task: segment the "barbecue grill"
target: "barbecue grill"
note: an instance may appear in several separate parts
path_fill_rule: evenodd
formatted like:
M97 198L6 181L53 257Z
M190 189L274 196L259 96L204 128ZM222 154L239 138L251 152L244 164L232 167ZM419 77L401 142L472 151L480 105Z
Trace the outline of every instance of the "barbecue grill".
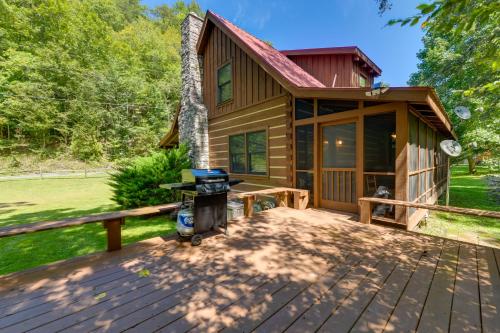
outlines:
M181 171L182 183L177 183L160 185L160 187L168 189L181 191L182 199L181 209L178 214L177 223L177 231L181 239L184 238L189 238L194 246L201 244L202 238L201 234L211 230L223 228L227 234L227 192L230 191L231 186L241 183L241 180L230 180L228 175L223 169L185 169Z

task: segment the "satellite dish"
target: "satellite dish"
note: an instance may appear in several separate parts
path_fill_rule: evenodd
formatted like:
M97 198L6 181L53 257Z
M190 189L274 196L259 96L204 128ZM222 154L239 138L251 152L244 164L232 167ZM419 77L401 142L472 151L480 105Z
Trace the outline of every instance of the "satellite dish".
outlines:
M477 142L473 141L475 142L470 143L470 146L475 149L478 147Z
M374 96L383 94L389 90L389 84L382 82L376 82L378 83L373 84L370 91L368 91L364 94L367 96Z
M470 119L471 115L470 111L467 107L463 106L457 106L456 108L455 106L454 112L458 117L464 120Z
M478 107L476 110L476 111L481 113L484 112L484 108L482 107Z
M457 157L461 154L462 150L462 148L460 144L456 141L452 140L444 140L440 142L440 146L443 151L448 155L453 157Z

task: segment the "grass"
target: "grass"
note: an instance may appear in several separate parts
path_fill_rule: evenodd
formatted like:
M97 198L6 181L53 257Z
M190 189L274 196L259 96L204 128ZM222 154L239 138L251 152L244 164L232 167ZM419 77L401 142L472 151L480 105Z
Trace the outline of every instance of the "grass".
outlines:
M95 178L52 178L48 179L0 181L0 227L80 216L115 210L119 209L111 199L112 192L109 186L107 176ZM60 260L105 250L106 246L106 231L100 223L79 226L5 238L0 238L0 275L42 265ZM123 229L122 238L124 245L157 236L169 234L175 231L175 223L163 215L149 218L128 218Z
M482 244L491 246L500 247L500 223L499 219L475 217L465 215L436 212L432 212L426 223L421 226L419 231L428 234ZM453 166L450 184L450 206L488 210L496 211L500 210L499 206L488 192L488 187L485 180L485 176L488 172L486 168L478 168L478 173L475 175L468 175L467 166Z

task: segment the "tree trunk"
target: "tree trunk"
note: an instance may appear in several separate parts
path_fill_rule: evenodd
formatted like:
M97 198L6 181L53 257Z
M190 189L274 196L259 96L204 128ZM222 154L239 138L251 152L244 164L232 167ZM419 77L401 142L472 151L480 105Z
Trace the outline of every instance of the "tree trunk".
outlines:
M473 155L471 154L470 156L469 154L467 158L468 162L469 174L475 174L476 172L476 162Z

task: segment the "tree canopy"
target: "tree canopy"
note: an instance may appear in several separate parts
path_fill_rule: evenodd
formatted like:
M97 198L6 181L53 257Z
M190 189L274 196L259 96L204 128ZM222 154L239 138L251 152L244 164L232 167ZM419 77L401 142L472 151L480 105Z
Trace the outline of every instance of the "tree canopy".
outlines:
M408 83L412 85L434 86L452 120L460 142L469 161L470 171L474 172L475 156L486 154L494 163L498 163L500 144L500 7L499 1L483 0L436 0L429 3L419 5L416 9L417 13L411 17L392 20L387 24L414 25L420 23L425 32L423 40L424 47L417 55L419 62L417 72L412 74ZM454 115L453 108L464 105L472 111L472 119L462 120Z
M189 4L179 1L171 6L163 5L151 10L140 4L140 0L0 0L0 139L11 148L22 144L40 152L49 149L69 150L77 157L86 160L104 158L112 159L143 154L157 146L160 135L165 132L179 98L180 78L180 22L191 10L202 16L201 9L194 0Z

